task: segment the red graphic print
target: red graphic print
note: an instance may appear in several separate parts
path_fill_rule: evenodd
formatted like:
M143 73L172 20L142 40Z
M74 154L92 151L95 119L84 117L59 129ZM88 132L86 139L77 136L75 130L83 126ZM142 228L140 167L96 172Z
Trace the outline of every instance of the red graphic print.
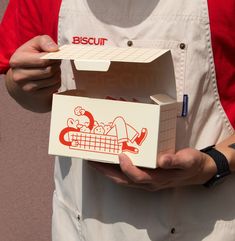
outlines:
M99 123L95 120L92 114L88 111L79 106L75 108L74 113L76 115L76 119L72 118L67 118L67 127L63 129L60 133L59 138L60 143L64 145L69 146L71 149L80 150L110 154L118 155L122 152L130 152L135 154L139 154L139 148L142 144L146 138L148 133L146 128L142 128L140 132L139 132L132 126L128 124L122 116L118 116L111 122L105 124L101 122Z

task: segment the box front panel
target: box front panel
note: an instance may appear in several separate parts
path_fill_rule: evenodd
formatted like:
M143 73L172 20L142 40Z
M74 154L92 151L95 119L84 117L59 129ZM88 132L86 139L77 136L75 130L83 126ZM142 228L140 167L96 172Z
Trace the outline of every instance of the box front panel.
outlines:
M62 95L55 94L53 100L49 148L49 154L83 158L112 163L118 163L118 154L123 153L127 154L133 161L135 165L146 167L155 168L156 166L159 120L159 106L151 104L134 103L122 101L97 99Z

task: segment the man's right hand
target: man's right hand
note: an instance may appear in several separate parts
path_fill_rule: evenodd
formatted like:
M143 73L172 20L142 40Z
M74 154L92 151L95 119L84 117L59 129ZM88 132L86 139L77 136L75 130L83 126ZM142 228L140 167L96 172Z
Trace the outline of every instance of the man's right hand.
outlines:
M45 112L50 111L51 107L51 102L53 93L57 92L61 84L60 69L60 61L56 60L52 60L40 59L45 53L58 51L58 47L56 43L47 35L38 36L30 40L16 50L12 56L10 60L10 68L7 73L6 78L6 86L11 96L21 105L25 108L32 111L37 112Z

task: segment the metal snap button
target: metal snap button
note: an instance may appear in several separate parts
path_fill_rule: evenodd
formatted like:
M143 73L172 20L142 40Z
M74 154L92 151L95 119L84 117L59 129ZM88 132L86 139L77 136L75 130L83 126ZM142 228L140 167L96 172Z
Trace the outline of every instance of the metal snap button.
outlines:
M186 44L184 43L180 43L179 47L181 48L179 49L183 49L182 50L186 48Z
M131 47L132 45L133 47L133 41L129 40L127 42L127 46Z

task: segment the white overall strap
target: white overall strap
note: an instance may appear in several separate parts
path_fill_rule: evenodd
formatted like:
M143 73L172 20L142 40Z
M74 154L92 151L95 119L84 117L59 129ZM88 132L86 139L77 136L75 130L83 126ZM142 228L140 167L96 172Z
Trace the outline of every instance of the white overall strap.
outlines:
M209 21L206 0L147 0L63 0L59 20L59 44L80 44L131 47L151 47L171 49L173 58L177 83L177 97L179 101L185 100L184 117L178 118L177 129L177 148L188 146L199 148L218 142L231 134L232 129L220 103L217 90L210 38ZM218 233L225 240L234 240L234 233L232 224L226 225L221 221L216 223L217 219L229 220L235 216L234 206L235 200L233 176L220 190L208 192L201 187L190 187L151 193L135 189L127 188L113 184L94 170L84 161L60 157L56 162L55 175L56 194L54 204L53 241L118 241L122 240L129 241L137 240L146 241L155 240L160 241L173 240L182 241L195 240L214 241L218 240ZM102 85L103 78L109 78L113 82L121 82L127 70L125 66L121 69L115 69L107 75L91 75L74 71L69 61L63 61L62 68L63 89L82 88L91 88L95 81ZM133 69L131 73L133 78L141 78L147 83L148 79L155 76L150 73L142 73ZM176 234L172 237L170 231L172 227L176 228Z

